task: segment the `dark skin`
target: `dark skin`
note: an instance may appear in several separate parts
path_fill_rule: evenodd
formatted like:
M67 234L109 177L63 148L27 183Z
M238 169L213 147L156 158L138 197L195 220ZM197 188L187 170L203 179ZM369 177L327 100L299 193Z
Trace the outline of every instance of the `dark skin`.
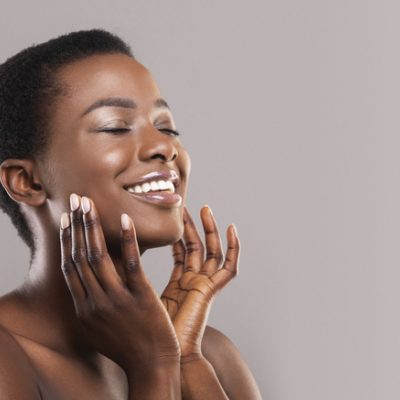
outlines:
M226 230L228 249L223 252L216 222L209 208L204 206L200 212L205 239L203 243L190 215L184 206L190 169L190 159L179 138L169 131L176 129L172 115L149 71L135 60L122 54L91 56L63 67L57 77L67 87L67 95L60 96L52 106L50 118L51 143L45 159L5 160L0 167L1 182L8 193L19 205L34 229L38 249L24 284L0 298L0 369L9 371L0 376L0 397L24 399L87 399L206 399L261 399L259 391L250 370L231 341L219 331L206 325L211 306L216 296L238 272L239 240L232 225ZM172 169L179 174L180 182L176 190L183 199L178 206L168 207L148 203L135 198L123 188L148 172ZM159 299L146 276L139 257L148 249L171 244L173 258L171 279ZM82 115L97 100L112 97L128 98L135 106L102 106ZM122 230L120 217L123 212L129 215L129 230ZM71 212L70 196L73 192L78 195L79 207ZM87 214L82 211L82 195L89 199L91 209ZM69 225L61 229L60 216L67 212Z

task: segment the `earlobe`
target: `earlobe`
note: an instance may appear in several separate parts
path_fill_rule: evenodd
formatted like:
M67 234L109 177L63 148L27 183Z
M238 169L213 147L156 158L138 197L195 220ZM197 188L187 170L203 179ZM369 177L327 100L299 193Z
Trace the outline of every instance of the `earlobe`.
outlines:
M0 164L0 181L10 198L19 203L24 203L33 206L39 206L45 202L46 195L42 185L36 178L35 173L35 166L33 161L26 159L7 159Z

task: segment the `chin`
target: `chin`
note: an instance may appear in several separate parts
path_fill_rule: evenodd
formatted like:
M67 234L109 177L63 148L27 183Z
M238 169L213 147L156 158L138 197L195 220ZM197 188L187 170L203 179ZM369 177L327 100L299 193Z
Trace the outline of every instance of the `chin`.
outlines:
M184 228L183 222L174 226L169 226L168 230L164 229L159 229L144 233L140 235L139 246L143 252L147 249L156 248L171 245L179 240L183 236Z

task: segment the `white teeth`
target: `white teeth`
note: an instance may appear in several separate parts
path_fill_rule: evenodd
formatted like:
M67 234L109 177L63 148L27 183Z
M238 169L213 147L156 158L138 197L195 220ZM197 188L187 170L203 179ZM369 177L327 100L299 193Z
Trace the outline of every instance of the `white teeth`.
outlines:
M171 181L160 180L158 181L145 182L143 185L136 185L133 187L129 187L126 191L133 193L146 193L150 191L155 191L166 190L174 193L175 191L175 187L173 183Z
M159 190L159 186L157 182L153 181L149 184L151 185L151 190L155 191Z
M150 184L146 182L146 184L145 182L142 186L142 191L145 193L149 192L151 190L151 186Z
M159 179L158 184L160 190L164 190L167 189L167 183L165 181L161 180L160 181Z

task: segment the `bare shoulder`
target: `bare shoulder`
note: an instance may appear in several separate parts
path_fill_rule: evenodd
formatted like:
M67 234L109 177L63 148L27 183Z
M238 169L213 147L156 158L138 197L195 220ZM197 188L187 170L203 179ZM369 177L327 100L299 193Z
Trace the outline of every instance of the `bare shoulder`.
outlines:
M9 332L5 328L0 325L0 398L27 400L37 400L41 399L40 391L37 382L35 373L25 353Z
M249 368L235 345L228 337L218 330L210 326L207 326L204 335L202 345L202 352L205 357L213 366L219 380L229 398L233 400L239 399L244 400L258 400L262 398L256 382Z

